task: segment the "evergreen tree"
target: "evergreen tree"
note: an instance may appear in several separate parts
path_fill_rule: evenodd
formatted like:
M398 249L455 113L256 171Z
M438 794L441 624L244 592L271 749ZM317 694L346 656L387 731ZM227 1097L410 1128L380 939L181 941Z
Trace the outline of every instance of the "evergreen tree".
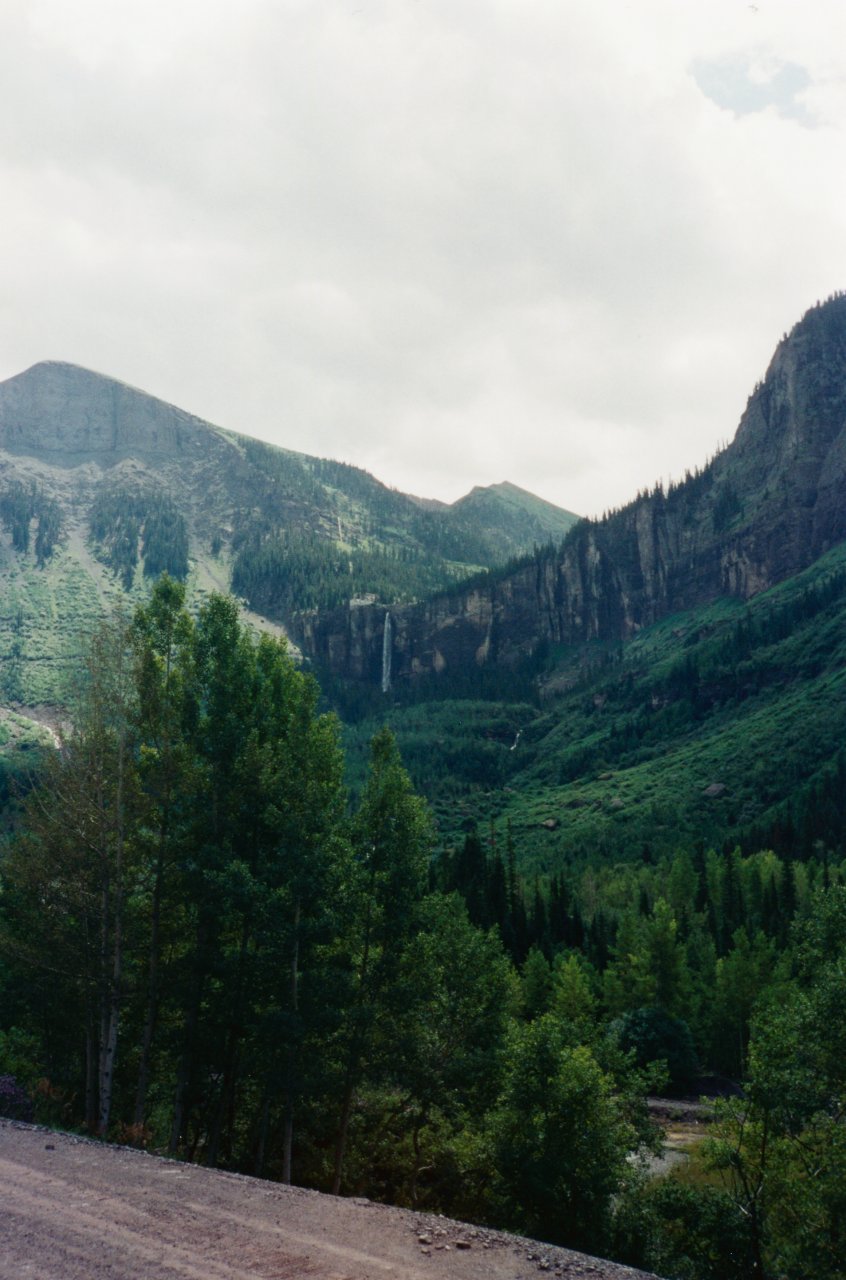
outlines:
M85 1099L84 1123L92 1133L105 1134L110 1125L121 1022L127 987L132 935L130 918L139 876L138 847L134 832L139 810L139 789L133 749L133 697L131 653L126 623L117 619L102 625L93 639L75 709L75 722L60 751L44 759L41 785L31 792L26 807L26 831L5 863L4 877L12 887L18 910L5 923L3 944L25 967L52 973L60 999L73 1012L84 1048L84 1060L71 1069Z
M350 1121L356 1093L366 1072L378 1072L382 1062L390 1060L392 1029L403 1008L405 992L401 968L403 953L417 929L419 905L425 890L433 835L430 817L422 801L414 793L390 731L383 729L372 740L370 771L359 809L351 826L356 862L356 889L359 903L354 950L351 997L342 1038L344 1068L336 1142L332 1192L339 1194Z

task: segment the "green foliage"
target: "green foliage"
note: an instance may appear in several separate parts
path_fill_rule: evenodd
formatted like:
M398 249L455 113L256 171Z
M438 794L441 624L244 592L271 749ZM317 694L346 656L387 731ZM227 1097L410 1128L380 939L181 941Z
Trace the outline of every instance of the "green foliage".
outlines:
M37 520L35 535L35 553L38 566L42 567L51 556L62 532L61 512L55 500L48 498L34 481L27 485L18 481L10 481L0 493L0 518L11 535L13 548L17 551L25 553L29 550L32 520Z
M684 948L679 937L678 923L670 907L662 897L645 913L627 913L622 920L613 949L613 959L604 973L604 991L606 1004L613 1013L646 1005L656 1005L670 1013L688 1006L690 981Z
M243 629L234 600L212 596L193 618L186 610L184 584L162 577L120 643L122 685L111 654L99 652L98 714L78 715L76 733L29 802L26 831L3 856L0 908L0 1030L18 1046L7 1072L30 1084L43 1077L49 1114L106 1133L128 1124L187 1158L492 1221L693 1277L741 1273L751 1256L799 1277L814 1231L828 1250L822 1275L835 1274L844 1186L840 1110L844 1037L842 866L823 845L798 862L769 851L637 848L616 862L559 861L528 875L522 832L488 795L486 821L475 822L459 757L446 749L458 708L444 705L394 708L388 718L405 727L416 764L426 768L426 748L441 735L462 811L442 849L388 727L372 734L364 763L363 725L351 736L355 795L348 806L338 721L319 712L319 690L274 641ZM674 1089L693 1089L697 1056L707 1069L749 1074L745 1101L725 1104L712 1159L723 1184L707 1193L633 1189L631 1155L649 1136L638 1103L648 1082L636 1069L666 1062ZM463 741L481 740L516 783L524 747L536 763L535 707L476 701L461 707ZM103 1070L116 1036L119 1047L112 1081Z
M403 1021L413 989L403 965L406 950L417 929L419 904L425 890L428 860L433 836L430 817L422 801L415 795L390 732L385 728L372 740L370 768L360 805L352 824L351 834L355 856L353 890L360 903L352 939L352 970L348 1013L343 1022L340 1040L344 1074L335 1153L332 1189L335 1194L341 1189L347 1142L354 1105L364 1077L365 1062L373 1060L376 1072L389 1072L393 1050L387 1047L402 1037Z
M188 571L188 535L185 521L172 499L162 491L155 489L130 489L125 487L103 485L97 492L89 516L89 524L100 558L120 579L125 590L131 589L140 555L143 559L145 576L155 577L164 572L179 580L185 579Z
M617 1251L624 1260L689 1280L729 1277L842 1278L846 1256L842 1226L846 1200L846 1142L844 1138L844 1041L846 926L846 896L841 885L812 894L795 926L787 960L770 973L757 979L744 1093L718 1102L716 1120L703 1146L710 1181L704 1183L677 1176L631 1190L621 1202L617 1225ZM737 938L733 952L741 973L747 969L762 941Z
M480 1164L483 1119L496 1100L501 1079L507 1030L515 997L513 973L496 938L472 927L458 898L433 895L421 902L419 917L420 932L406 945L397 978L405 998L405 1009L392 1015L395 1031L391 1061L383 1063L381 1088L359 1090L358 1125L354 1121L346 1161L346 1176L353 1187L365 1180L372 1195L421 1207L484 1216L488 1209L484 1188L488 1180ZM362 1107L373 1114L375 1124L360 1124Z
M653 1183L637 1185L620 1203L615 1222L615 1254L620 1260L677 1280L746 1280L755 1274L749 1224L733 1198L724 1190L714 1187L692 1188L676 1178L665 1178Z
M751 1022L756 1005L773 980L777 950L775 942L759 931L751 939L745 929L739 928L734 935L732 949L716 963L714 991L714 1034L710 1055L713 1063L735 1078L742 1074L746 1062Z
M27 806L26 827L3 858L0 904L0 973L7 1063L39 1086L44 1116L107 1135L126 1129L178 1154L218 1165L512 1223L599 1248L608 1237L611 1205L641 1134L631 1111L632 1086L619 1061L603 1069L581 1040L596 1041L599 1013L587 974L573 957L552 970L537 948L525 968L544 968L546 1014L538 1002L531 1040L520 1029L521 987L496 930L525 935L512 847L489 853L471 836L453 871L468 891L476 878L478 927L456 893L429 893L434 832L428 809L415 793L389 729L376 733L357 806L347 813L337 721L317 712L318 690L272 639L257 640L239 624L235 601L213 595L194 618L186 611L184 585L164 575L131 623L99 641L90 658L91 679L64 754L55 756ZM530 915L538 930L549 914L539 897ZM511 1148L519 1130L525 1162ZM555 919L566 915L561 885ZM503 1167L491 1178L491 1152ZM552 1193L541 1185L554 1170Z
M421 732L429 723L428 758L438 760L437 739L449 741L451 728L470 750L491 750L482 724L472 737L461 719L461 708L393 708L390 721L417 781L430 796L440 819L456 828L463 814L446 803L461 798L465 813L484 823L492 813L501 827L510 819L524 871L558 870L567 862L605 862L675 853L678 846L739 844L746 853L770 847L782 856L807 858L818 841L843 856L846 766L843 755L846 580L843 548L836 549L806 573L744 605L727 601L666 620L639 634L620 653L590 645L549 656L552 668L543 679L550 693L539 709L518 694L529 711L513 723L523 731L515 751L505 746L484 772L472 773L457 760L455 777L415 763L426 758ZM503 688L497 692L496 714L509 714Z
M577 953L559 954L554 965L550 1010L559 1021L570 1029L575 1043L589 1043L595 1039L598 1016L598 1003L589 974L587 965Z
M521 975L522 999L522 1010L525 1017L529 1022L549 1011L553 987L553 977L549 963L539 948L535 946L530 949L524 963Z
M285 530L264 538L253 535L240 545L233 569L232 588L238 594L247 598L253 608L273 616L288 617L297 610L336 608L352 599L371 594L388 603L399 603L434 593L463 572L461 567L433 558L428 552L411 547L384 545L347 547L312 533Z
M625 1115L610 1078L604 1074L588 1048L570 1046L559 1023L549 1014L514 1030L502 1099L489 1120L496 1196L506 1221L544 1240L597 1252L607 1245L611 1228L611 1199L627 1176L627 1155L637 1144L636 1133Z
M241 512L233 538L234 559L232 588L257 610L284 619L301 610L335 608L357 598L375 596L387 605L417 599L467 581L481 567L490 568L569 528L575 517L509 485L475 492L452 506L426 504L382 485L366 472L346 464L278 451L254 441L243 441L245 457L252 467L251 501Z
M684 1095L691 1092L698 1072L697 1057L689 1026L682 1019L671 1015L662 1007L634 1009L612 1024L611 1030L623 1051L634 1055L634 1063L642 1069L658 1061L666 1066L670 1094Z
M778 1274L793 1280L810 1274L822 1278L843 1276L846 1250L842 1226L846 1209L846 1131L843 1124L846 1089L844 1018L846 1011L846 892L839 886L813 899L809 916L798 924L795 936L795 982L788 988L782 987L760 1006L752 1031L746 1097L722 1104L709 1150L712 1166L724 1174L729 1193L750 1225L755 1275Z

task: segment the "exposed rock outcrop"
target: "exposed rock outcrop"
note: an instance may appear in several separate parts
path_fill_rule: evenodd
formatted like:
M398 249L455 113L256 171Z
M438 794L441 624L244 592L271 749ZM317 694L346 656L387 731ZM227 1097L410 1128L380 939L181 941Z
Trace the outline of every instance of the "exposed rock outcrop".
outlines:
M752 392L733 443L703 469L666 491L659 488L600 521L581 521L556 551L545 550L509 574L495 575L468 589L391 611L393 624L392 682L422 675L499 663L512 664L532 654L541 642L560 644L596 639L624 639L662 616L725 596L748 598L806 567L846 535L846 296L842 294L811 310L778 347L763 382ZM302 616L294 625L303 648L320 664L346 678L378 682L382 665L384 606L376 604Z

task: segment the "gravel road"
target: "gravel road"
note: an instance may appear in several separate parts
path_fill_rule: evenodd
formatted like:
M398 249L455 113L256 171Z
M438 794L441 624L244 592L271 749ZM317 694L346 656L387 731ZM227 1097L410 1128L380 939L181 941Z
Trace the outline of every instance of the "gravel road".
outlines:
M341 1198L189 1165L0 1119L0 1278L6 1280L287 1280L535 1280L543 1274L577 1280L645 1280L645 1273L512 1236L362 1200Z

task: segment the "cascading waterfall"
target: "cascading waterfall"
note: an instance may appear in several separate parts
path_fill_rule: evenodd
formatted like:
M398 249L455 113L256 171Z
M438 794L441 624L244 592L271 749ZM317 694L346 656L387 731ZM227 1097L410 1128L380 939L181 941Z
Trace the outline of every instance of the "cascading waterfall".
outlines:
M386 611L384 621L382 663L382 675L381 688L383 693L387 693L391 687L392 643L392 625L390 613Z

